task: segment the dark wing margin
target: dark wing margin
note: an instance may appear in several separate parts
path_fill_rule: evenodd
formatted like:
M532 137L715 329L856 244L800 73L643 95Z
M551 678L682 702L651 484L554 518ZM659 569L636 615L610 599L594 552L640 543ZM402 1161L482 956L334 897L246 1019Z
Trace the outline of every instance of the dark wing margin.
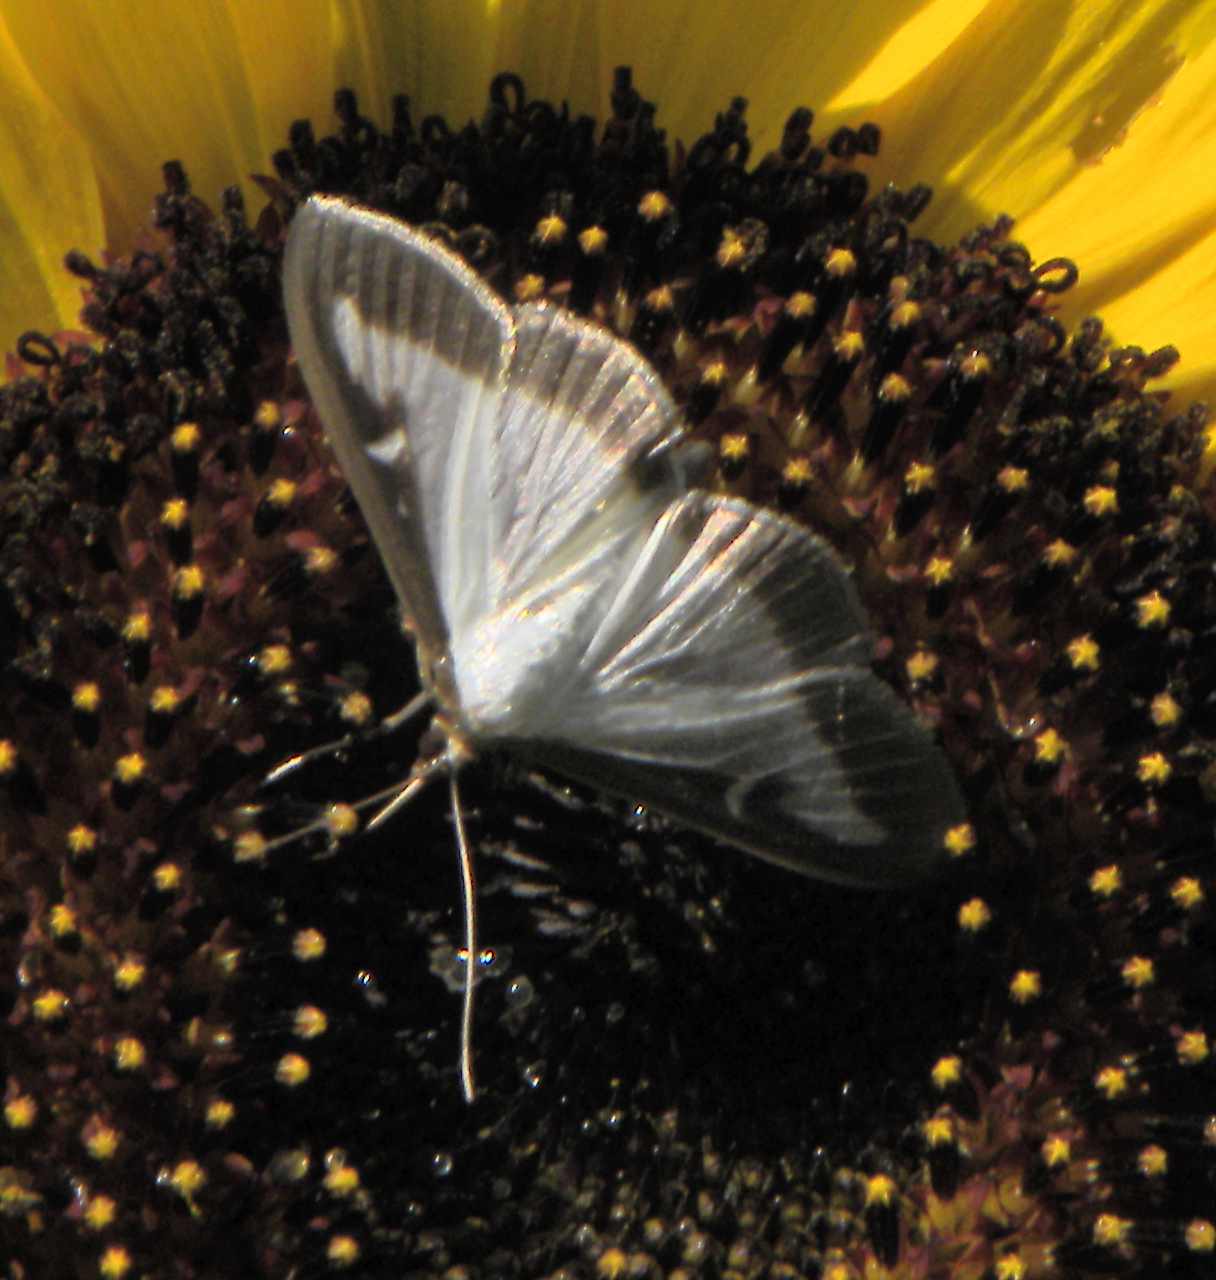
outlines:
M791 869L842 883L887 887L920 879L944 863L944 837L966 814L953 772L928 730L871 668L872 642L857 596L839 559L827 544L799 525L736 500L694 491L669 507L623 583L572 684L554 698L561 711L517 748L557 772L645 803L695 828Z

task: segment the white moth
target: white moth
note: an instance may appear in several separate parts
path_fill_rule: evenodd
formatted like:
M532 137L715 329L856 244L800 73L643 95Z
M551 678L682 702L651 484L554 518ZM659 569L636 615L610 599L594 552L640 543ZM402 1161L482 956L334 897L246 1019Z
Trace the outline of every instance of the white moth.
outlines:
M547 769L636 800L747 851L801 872L854 885L891 885L916 879L940 864L946 828L962 820L963 806L951 770L916 717L871 670L872 640L851 581L830 546L796 523L737 499L692 487L676 409L656 374L631 346L550 303L510 308L454 253L398 221L335 199L313 197L294 214L283 276L290 334L303 376L395 589L416 646L423 690L444 746L416 767L389 808L394 809L437 773L448 773L462 861L467 943L461 1064L464 1091L471 1098L473 880L454 779L461 762L484 747L504 748Z

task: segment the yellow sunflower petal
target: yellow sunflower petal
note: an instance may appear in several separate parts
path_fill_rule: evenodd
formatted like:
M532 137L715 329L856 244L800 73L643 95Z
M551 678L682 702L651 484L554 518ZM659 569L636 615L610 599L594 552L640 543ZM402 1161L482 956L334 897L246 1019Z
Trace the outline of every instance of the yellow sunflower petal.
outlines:
M519 69L531 93L570 98L573 109L606 114L610 106L612 68L628 63L642 96L659 101L660 124L672 139L694 140L736 94L748 98L755 159L775 145L791 109L802 104L818 111L853 84L865 83L872 98L886 97L917 74L934 51L951 42L990 0L938 0L913 6L905 0L874 0L864 5L843 5L830 0L762 0L716 12L693 0L628 8L583 0L520 0L510 8L515 21L503 26L498 45L499 64Z
M333 7L338 32L333 70L334 84L354 87L367 113L388 128L391 97L402 92L410 96L416 125L423 116L442 112L457 129L469 118L479 118L484 110L488 82L499 71L511 68L498 57L498 34L504 20L518 27L524 20L510 0L504 5L494 0L417 0L407 6L368 0L356 3L334 0ZM316 124L329 126L329 115L318 118Z
M256 41L239 39L237 24L226 5L210 4L186 6L142 3L124 6L82 4L75 0L42 0L37 4L9 6L6 11L12 38L44 91L91 146L101 186L108 244L127 251L147 222L154 194L161 188L160 162L181 158L199 195L213 203L224 186L267 168L260 117L246 69L245 49L256 51ZM328 45L328 16L321 8L284 6L278 38L298 42L297 66L306 71L311 50ZM83 242L85 252L95 252L100 246Z
M228 11L256 117L257 136L253 140L254 172L271 173L271 155L286 144L289 126L297 119L310 118L320 133L332 126L334 90L343 82L334 80L334 61L342 30L341 15L329 0L258 0L254 3L231 0ZM248 174L230 168L227 182L245 181ZM183 3L178 21L186 20L196 6ZM195 168L193 153L182 153L182 158L193 175ZM245 188L253 208L252 192Z
M81 283L63 269L63 255L76 244L100 242L102 221L96 181L86 145L33 80L6 27L0 19L0 292L0 350L11 350L19 332L35 326L53 330L74 326L80 307Z
M1171 341L1183 350L1183 363L1167 383L1192 395L1211 395L1216 381L1216 345L1213 320L1216 285L1205 236L1216 221L1216 149L1211 88L1216 81L1216 9L1200 0L1175 0L1151 6L1130 6L1114 0L1065 7L1052 0L1024 0L1015 9L992 0L949 42L924 46L920 73L880 100L881 80L874 69L891 63L886 51L830 104L823 123L868 116L884 127L883 152L871 170L877 180L929 180L936 197L921 225L925 232L947 241L998 212L1017 218L1017 233L1039 258L1066 254L1080 265L1081 285L1064 298L1063 319L1099 312L1116 338L1151 348Z
M1166 383L1191 397L1216 401L1216 98L1216 46L1214 42L1177 68L1154 102L1144 109L1081 179L1063 188L1025 219L1018 231L1033 247L1049 253L1049 244L1063 244L1082 269L1078 287L1065 298L1065 318L1100 313L1116 337L1151 349L1171 342L1181 348L1183 361Z

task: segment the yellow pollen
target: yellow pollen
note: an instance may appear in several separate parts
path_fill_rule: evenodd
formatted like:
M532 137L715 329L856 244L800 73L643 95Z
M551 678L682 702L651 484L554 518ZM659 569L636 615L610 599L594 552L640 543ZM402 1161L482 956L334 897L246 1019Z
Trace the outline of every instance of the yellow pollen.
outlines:
M625 1251L617 1247L610 1247L601 1254L596 1261L596 1272L606 1280L618 1280L628 1271L628 1256Z
M1183 1033L1179 1038L1176 1045L1176 1052L1179 1062L1185 1066L1196 1066L1208 1060L1210 1053L1210 1046L1206 1035L1201 1029Z
M216 1130L226 1128L235 1117L236 1111L234 1104L227 1099L215 1098L208 1103L205 1114L205 1123L208 1128Z
M84 1211L84 1221L91 1230L100 1231L110 1227L117 1217L117 1203L109 1196L102 1194L90 1197Z
M1159 785L1167 782L1172 774L1172 766L1164 755L1158 751L1144 755L1139 759L1137 767L1137 775L1139 780L1146 785Z
M953 1144L955 1140L955 1126L953 1118L947 1114L940 1114L926 1120L923 1126L924 1137L930 1147L941 1147Z
M988 926L992 918L992 914L988 905L983 899L976 897L961 905L958 912L958 921L961 928L967 933L978 933Z
M99 685L94 682L83 682L74 688L72 694L72 705L75 710L88 713L96 712L101 702L101 691Z
M1042 984L1041 975L1038 971L1028 970L1021 970L1016 972L1009 985L1010 996L1014 1003L1021 1005L1029 1004L1038 998L1042 992Z
M330 836L336 839L342 839L354 834L359 829L359 818L357 810L349 804L335 803L329 807L326 814L325 823Z
M1175 905L1184 910L1193 910L1201 905L1205 899L1205 895L1201 882L1194 877L1184 876L1175 880L1170 889L1170 896Z
M638 212L644 221L655 222L669 216L673 210L672 202L664 192L656 190L646 193L641 199L638 206Z
M1064 568L1073 562L1076 557L1076 549L1064 539L1057 539L1050 543L1044 550L1042 559L1046 566L1052 568Z
M1154 629L1164 627L1168 622L1170 615L1170 604L1159 591L1151 591L1135 601L1137 624L1143 629Z
M913 300L908 300L901 303L892 310L889 321L889 329L901 329L910 327L918 322L921 317L921 307L919 303Z
M892 1178L884 1174L878 1174L867 1179L864 1196L865 1205L869 1207L874 1205L889 1206L896 1200L896 1187Z
M355 1238L349 1235L342 1234L331 1237L327 1246L327 1260L332 1267L339 1268L344 1268L354 1264L360 1257L360 1247Z
M715 257L718 266L723 269L732 269L740 266L745 262L747 255L747 245L736 233L728 229L723 235L717 249Z
M172 590L176 600L187 601L195 599L203 592L205 584L205 576L201 568L196 564L182 566L174 575Z
M119 990L124 992L133 990L142 984L147 974L147 967L145 962L139 957L135 955L127 955L120 960L115 969L114 976L114 983Z
M1096 517L1102 517L1112 515L1118 511L1118 504L1116 491L1108 486L1095 485L1088 489L1083 496L1083 506L1087 514Z
M967 855L974 850L976 842L975 832L971 823L962 823L951 828L947 831L944 842L946 852L952 857L959 857Z
M297 1087L307 1082L311 1073L311 1066L308 1060L301 1055L293 1053L287 1053L280 1058L276 1066L275 1077L278 1082L288 1087Z
M249 830L241 833L233 842L233 858L236 863L246 863L260 861L265 857L267 841L261 833L255 830Z
M350 1165L343 1163L337 1163L327 1171L324 1181L325 1188L332 1194L338 1196L348 1196L354 1193L360 1187L360 1177L357 1169Z
M1132 1224L1129 1220L1107 1213L1099 1215L1094 1224L1093 1236L1096 1243L1105 1246L1115 1246L1126 1242L1130 1235Z
M1108 1101L1112 1101L1122 1096L1129 1090L1129 1078L1126 1069L1118 1067L1107 1067L1100 1070L1094 1078L1095 1087Z
M976 351L972 351L960 361L959 368L964 377L970 379L976 379L988 376L991 371L992 365L990 357L984 353ZM1026 473L1024 469L1009 467L1007 471L1021 471L1022 480L1020 484L1025 485Z
M122 633L124 641L131 643L139 643L147 641L150 637L152 628L151 617L147 611L138 611L128 616L123 625Z
M897 373L892 373L883 378L878 391L879 401L901 403L906 401L911 397L912 391L911 385L906 378Z
M1155 980L1155 967L1153 962L1150 958L1143 956L1133 956L1124 962L1120 970L1124 983L1135 990L1143 989L1153 984Z
M1034 741L1034 755L1036 763L1044 765L1058 765L1068 753L1068 745L1065 739L1053 728L1048 728L1037 735Z
M28 1095L20 1094L7 1099L4 1108L5 1121L9 1128L16 1131L20 1131L32 1127L37 1117L38 1109L35 1100Z
M719 449L720 455L725 461L736 462L743 461L748 457L750 450L750 441L748 435L744 433L729 433L723 435L719 442Z
M93 852L97 846L98 836L94 829L83 824L76 824L67 832L67 843L69 854L77 858Z
M937 1089L944 1090L956 1084L961 1080L962 1072L962 1060L957 1056L951 1055L939 1059L934 1065L931 1071L931 1079Z
M359 692L348 694L342 701L340 707L340 718L346 722L357 726L366 724L371 718L373 711L372 702L366 694Z
M940 556L934 556L929 560L925 570L925 575L929 582L930 586L939 588L945 585L953 579L954 571L954 564L951 558Z
M197 423L188 422L180 425L174 429L171 438L171 446L174 451L181 453L187 453L196 450L201 440L201 431Z
M297 932L293 939L292 948L295 959L305 962L321 958L326 952L326 940L324 935L320 930L313 928L307 928Z
M545 281L543 276L537 273L526 273L517 279L514 286L513 294L517 302L524 303L538 300L543 297L545 289Z
M810 460L804 455L797 455L788 460L782 472L782 482L786 487L793 488L803 487L809 484L813 476L813 469Z
M845 330L833 341L833 350L838 359L845 362L852 362L858 360L865 352L865 342L862 333L856 330Z
M1100 647L1091 635L1086 633L1077 637L1067 645L1067 654L1071 665L1078 671L1094 671L1098 669L1100 658Z
M911 655L905 663L905 671L909 680L914 683L921 683L932 679L936 673L939 665L939 660L936 654L921 648Z
M1154 696L1150 704L1150 717L1154 725L1159 728L1169 728L1174 726L1180 721L1182 713L1181 706L1168 691L1164 691Z
M189 504L181 497L168 500L163 506L160 519L163 525L170 529L179 529L187 524L189 517Z
M1013 466L1006 466L998 473L997 480L998 486L1010 495L1024 491L1029 485L1029 473L1027 469Z
M853 1271L845 1261L837 1259L829 1262L823 1268L822 1275L824 1280L855 1280Z
M699 380L701 384L710 387L720 387L728 380L729 368L726 362L722 360L714 360L704 367L700 374Z
M155 713L161 715L173 715L177 710L181 701L179 693L172 685L159 685L152 692L149 702L150 709Z
M98 1263L99 1274L105 1280L122 1280L130 1271L132 1263L131 1255L125 1247L120 1245L110 1245L104 1250Z
M82 1133L83 1145L90 1156L99 1161L110 1160L117 1150L120 1139L118 1131L112 1126L95 1118L89 1122Z
M791 318L797 320L807 319L814 315L817 305L815 298L812 294L804 290L799 290L790 295L786 300L784 306L785 314Z
M1216 1226L1210 1220L1194 1219L1187 1226L1185 1233L1185 1240L1188 1248L1192 1251L1198 1253L1210 1254L1216 1251Z
M1161 1177L1168 1172L1168 1154L1162 1147L1156 1144L1148 1144L1140 1150L1137 1157L1137 1167L1143 1176L1151 1178Z
M282 416L281 411L277 403L271 400L264 400L259 403L255 412L253 422L258 429L264 431L276 429L282 424Z
M567 224L561 217L555 214L550 214L543 217L537 222L534 232L534 236L541 244L550 245L559 243L565 236L567 232Z
M114 766L113 776L118 783L127 786L132 786L139 782L145 774L147 763L146 758L140 753L134 752L119 757Z
M292 655L289 647L282 644L271 644L263 647L257 657L257 665L262 674L269 676L281 674L289 670L292 664Z
M655 313L670 312L674 309L674 296L669 285L661 285L649 291L645 296L643 304L647 310Z
M18 753L15 745L10 739L0 739L0 777L13 773L17 767Z
M1051 1135L1042 1143L1041 1154L1045 1165L1049 1168L1059 1168L1067 1164L1071 1159L1071 1144L1069 1139L1061 1135Z
M303 1039L315 1039L326 1032L328 1025L327 1015L321 1009L311 1005L299 1006L293 1017L293 1029L296 1036Z
M914 495L934 488L936 483L936 470L932 465L918 462L910 465L904 475L904 487L907 493Z
M75 911L65 903L58 903L52 907L49 916L49 925L52 936L61 939L75 934L77 930L77 919Z
M830 251L825 260L825 268L828 274L838 279L845 277L854 273L857 266L856 256L848 248L835 248Z
M1089 879L1089 886L1092 893L1097 897L1109 899L1122 889L1122 871L1116 864L1110 864L1093 872Z
M174 1166L168 1178L169 1185L182 1196L187 1199L198 1193L207 1182L206 1172L196 1160L184 1159Z
M578 237L578 242L580 249L585 256L597 256L605 253L608 245L608 234L604 228L597 226L592 226L581 232Z
M273 505L281 509L289 507L295 499L299 487L293 482L285 478L278 478L272 483L267 491L267 499Z
M115 1042L112 1058L116 1069L120 1071L128 1071L140 1069L145 1065L147 1056L145 1048L141 1041L134 1037L122 1037Z
M66 994L57 988L47 988L33 999L32 1008L35 1019L41 1022L56 1022L62 1020L67 1014L69 1003Z
M330 547L319 545L308 549L305 556L305 567L308 573L318 577L328 575L337 567L339 560L337 553Z
M1003 1255L996 1260L995 1269L996 1280L1024 1280L1027 1268L1024 1259L1015 1251Z

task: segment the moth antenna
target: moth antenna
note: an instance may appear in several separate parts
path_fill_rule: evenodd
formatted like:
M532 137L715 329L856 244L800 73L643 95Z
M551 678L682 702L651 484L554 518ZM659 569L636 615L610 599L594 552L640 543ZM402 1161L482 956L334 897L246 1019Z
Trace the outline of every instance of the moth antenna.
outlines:
M457 769L453 767L449 775L450 800L454 819L461 876L465 931L466 953L460 1047L460 1063L462 1086L466 1102L471 1103L476 1099L472 1059L472 1041L476 951L476 917L475 894L476 888L471 854L467 839L457 786Z
M260 786L265 789L274 786L306 764L314 760L343 751L358 743L365 743L393 733L432 702L432 695L424 689L402 707L380 721L372 728L364 732L350 732L341 738L287 758L267 773Z

